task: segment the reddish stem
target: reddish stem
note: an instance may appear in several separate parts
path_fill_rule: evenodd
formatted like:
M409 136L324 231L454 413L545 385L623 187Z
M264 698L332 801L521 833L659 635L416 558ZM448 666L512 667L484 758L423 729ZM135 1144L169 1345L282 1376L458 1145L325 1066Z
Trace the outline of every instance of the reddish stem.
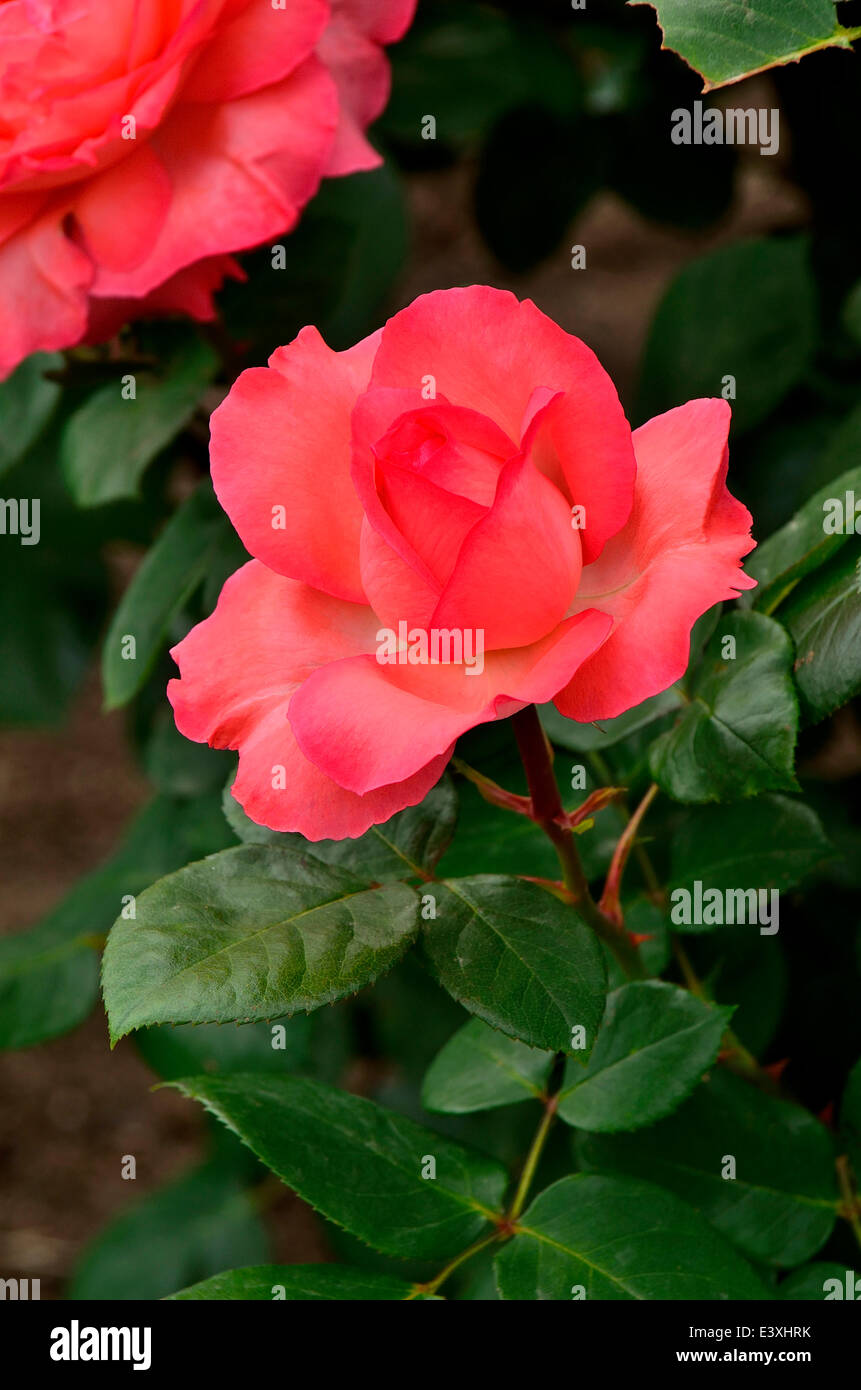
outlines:
M616 846L599 906L604 915L621 927L624 924L620 901L621 882L628 859L635 843L639 827L647 810L659 790L657 784L652 784L628 822Z

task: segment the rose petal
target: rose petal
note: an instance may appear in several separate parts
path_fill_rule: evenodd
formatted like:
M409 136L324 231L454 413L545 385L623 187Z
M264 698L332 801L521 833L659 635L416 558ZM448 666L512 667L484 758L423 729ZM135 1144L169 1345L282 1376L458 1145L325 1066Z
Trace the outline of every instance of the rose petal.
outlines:
M427 621L454 568L462 543L492 502L504 460L516 451L512 443L498 427L482 415L439 399L428 405L417 392L383 390L364 392L352 415L353 451L352 478L367 519L376 534L363 530L361 561L364 591L379 617L391 625L404 618L415 624Z
M183 100L195 102L218 102L242 96L285 78L312 52L329 19L329 5L326 0L290 0L290 4L280 9L274 8L270 0L250 0L230 22L217 27L183 87Z
M380 45L392 44L402 37L411 23L416 9L416 0L332 0L332 14L350 23L358 31Z
M635 464L630 430L613 384L590 349L546 317L530 300L519 302L514 295L481 285L424 294L385 325L372 377L373 385L416 389L429 374L434 377L438 395L488 415L513 439L519 439L534 390L540 386L564 396L547 416L537 447L536 462L552 478L561 471L570 493L569 502L585 507L586 522L581 534L584 562L590 563L626 521L632 504Z
M363 603L364 595L359 568L359 539L363 513L350 478L350 413L357 394L365 387L377 339L372 337L343 353L332 352L314 328L305 328L291 345L273 354L270 367L245 370L211 420L211 470L216 493L249 551L277 572L309 583L337 597Z
M607 546L599 561L584 569L575 609L596 608L613 616L614 628L604 646L581 667L575 678L555 699L561 713L582 722L614 717L673 684L683 675L688 663L690 631L696 619L716 603L733 598L755 584L740 568L741 558L753 548L750 513L726 489L730 408L724 400L697 400L654 419L635 432L637 487L634 508L626 526Z
M443 772L448 749L406 781L359 797L337 785L302 756L286 716L294 692L315 667L372 647L377 622L366 608L330 598L307 586L276 575L257 561L250 561L226 582L214 613L190 632L171 652L181 669L181 678L170 681L168 691L179 730L190 739L239 750L241 765L232 791L251 818L276 830L299 831L310 839L354 837L408 805L418 803Z
M87 292L93 277L93 267L89 258L63 232L61 211L45 213L32 224L8 238L0 247L0 297L4 306L0 321L0 379L12 371L19 361L32 352L55 350L82 338L87 322Z
M133 154L87 183L75 201L75 218L84 236L87 251L99 266L118 271L134 270L149 255L170 209L172 194L171 181L163 164L149 144L143 144ZM118 228L118 208L134 208L134 215L123 218L121 235Z
M280 712L265 719L242 747L238 772L231 793L253 821L275 830L300 832L307 840L358 838L373 825L382 824L399 811L421 802L443 773L453 750L449 748L412 776L397 784L381 787L360 796L339 786L303 756L290 726ZM272 768L284 768L283 785L273 788Z
M318 42L317 53L337 82L339 98L338 127L327 170L329 177L377 167L382 161L365 136L366 127L379 116L387 103L390 87L390 67L380 45L394 42L408 27L415 9L415 0L398 0L394 3L385 3L381 0L333 0L331 20Z
M210 321L217 315L212 293L220 288L226 278L243 281L247 278L241 267L233 257L225 255L205 259L185 268L149 294L139 299L102 299L90 296L87 330L82 341L94 344L102 343L117 334L125 324L136 318L184 314L198 321Z
M555 485L536 469L530 457L533 433L539 428L544 411L552 408L557 397L551 397L533 414L521 453L510 460L501 472L493 505L464 541L454 570L430 623L439 628L483 629L487 649L524 646L548 634L562 620L576 592L581 570L580 533L572 527L569 504Z
M409 777L450 746L460 734L480 723L505 717L528 703L546 701L568 681L581 662L603 641L612 623L609 616L591 611L564 622L551 636L531 646L509 651L487 653L483 672L468 674L465 666L380 664L375 655L356 656L321 667L308 678L291 702L290 719L300 747L312 762L341 785L361 794Z
M360 566L363 589L369 603L378 617L381 625L395 628L402 619L416 626L428 626L439 599L441 587L423 566L406 561L365 518L362 525L360 541Z
M100 270L95 291L104 297L142 296L189 264L209 256L248 248L289 231L318 185L333 135L337 116L337 97L331 77L313 55L286 79L244 97L220 104L177 105L150 138L151 146L168 172L173 192L169 209L149 257L132 271Z

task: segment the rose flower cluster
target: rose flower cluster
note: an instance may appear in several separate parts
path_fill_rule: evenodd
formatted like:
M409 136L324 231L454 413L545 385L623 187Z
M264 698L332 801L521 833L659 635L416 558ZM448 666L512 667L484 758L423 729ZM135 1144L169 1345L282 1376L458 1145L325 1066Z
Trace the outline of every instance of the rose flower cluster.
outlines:
M382 47L400 37L410 22L416 0L7 0L0 10L0 378L28 354L111 337L132 316L178 312L203 320L213 316L212 294L227 275L242 276L230 254L289 231L324 176L368 169L380 162L363 133L388 100L389 74Z

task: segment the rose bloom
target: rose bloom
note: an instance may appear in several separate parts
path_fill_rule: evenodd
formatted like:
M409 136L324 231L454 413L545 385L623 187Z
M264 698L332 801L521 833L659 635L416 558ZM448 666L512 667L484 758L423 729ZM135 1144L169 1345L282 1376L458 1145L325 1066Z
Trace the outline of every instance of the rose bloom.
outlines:
M179 730L191 739L240 751L234 795L255 822L315 839L354 837L422 798L440 777L461 733L551 698L562 713L581 722L613 717L673 684L686 670L692 624L707 608L752 586L739 561L752 547L750 514L726 489L730 408L720 399L694 400L631 431L611 381L589 348L548 319L533 303L487 287L473 287L426 294L352 349L336 354L312 327L272 355L268 367L244 371L212 418L212 475L217 495L253 558L226 582L214 613L172 650L182 674L167 687ZM384 656L404 623L407 633L481 634L484 662L415 663Z
M5 376L27 354L111 336L129 316L178 311L202 320L213 316L212 293L227 273L242 276L229 254L289 231L324 175L344 174L380 163L362 131L382 110L388 95L388 65L380 47L400 37L412 17L416 0L7 0L0 7L0 373Z

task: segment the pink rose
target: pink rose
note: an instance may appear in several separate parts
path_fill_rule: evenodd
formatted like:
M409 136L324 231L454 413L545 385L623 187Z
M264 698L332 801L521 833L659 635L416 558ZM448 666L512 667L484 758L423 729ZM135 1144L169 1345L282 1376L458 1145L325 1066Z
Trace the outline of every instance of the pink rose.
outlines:
M315 839L353 837L423 798L442 773L457 738L474 726L552 699L562 713L583 722L612 717L670 686L687 668L690 627L707 608L752 586L739 561L752 547L750 514L726 490L730 409L724 400L695 400L631 432L613 386L590 349L546 318L533 303L484 286L430 293L393 317L383 329L346 352L332 352L312 327L272 355L269 367L244 371L212 419L212 473L217 495L254 558L227 581L214 613L173 649L182 674L167 687L179 729L187 737L241 753L234 794L253 821Z
M10 0L0 5L0 343L0 377L28 354L111 335L130 314L178 311L200 319L213 317L212 293L227 273L242 274L228 254L290 231L323 176L369 168L380 162L362 132L383 108L388 94L388 67L380 47L400 37L411 19L416 0Z

